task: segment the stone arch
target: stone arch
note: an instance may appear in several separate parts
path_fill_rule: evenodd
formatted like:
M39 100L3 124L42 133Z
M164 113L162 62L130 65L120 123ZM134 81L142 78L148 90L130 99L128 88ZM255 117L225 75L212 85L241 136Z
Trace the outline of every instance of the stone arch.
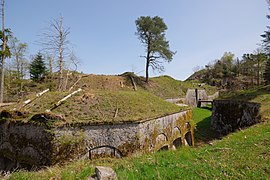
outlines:
M103 146L99 146L92 148L89 149L89 159L91 159L101 157L116 157L120 158L123 157L123 153L118 149L112 146L108 145L101 145Z
M182 146L182 142L181 131L179 127L175 126L172 131L173 143L173 147L174 149L178 148Z
M185 145L187 145L192 146L193 144L192 134L191 131L188 131L185 135Z
M158 152L162 151L166 151L169 150L169 146L167 145L166 145L162 147L158 150Z
M164 150L168 150L169 146L168 145L168 139L165 133L162 133L158 135L156 139L155 146L156 146L155 148L159 150L157 151Z

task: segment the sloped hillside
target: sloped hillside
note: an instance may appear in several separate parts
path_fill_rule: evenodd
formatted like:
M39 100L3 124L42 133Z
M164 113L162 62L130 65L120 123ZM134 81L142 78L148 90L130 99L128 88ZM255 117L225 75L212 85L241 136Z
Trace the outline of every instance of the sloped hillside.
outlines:
M78 81L74 80L73 85L69 87L70 91L61 92L51 91L36 99L35 92L28 96L22 101L6 108L2 108L1 119L10 118L25 121L40 121L40 119L48 120L55 125L72 124L80 123L85 124L114 123L137 121L154 118L178 112L181 110L178 106L167 102L160 98L148 92L141 87L136 92L126 77L119 76L89 75L85 75ZM57 102L79 88L82 88L82 90L61 103L57 106ZM24 105L24 101L31 98L31 103Z

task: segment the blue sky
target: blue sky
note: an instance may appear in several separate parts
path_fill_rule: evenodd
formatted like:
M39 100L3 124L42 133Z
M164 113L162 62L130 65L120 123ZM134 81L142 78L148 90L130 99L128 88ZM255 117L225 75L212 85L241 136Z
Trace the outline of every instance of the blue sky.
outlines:
M164 64L166 69L164 73L182 81L193 73L193 68L197 66L203 66L209 62L221 57L225 51L230 51L240 57L245 53L252 53L258 46L257 44L261 42L260 34L264 32L268 23L266 16L269 12L265 0L173 0L166 1L162 0L138 0L134 1L128 0L79 0L75 1L67 0L28 0L18 1L5 1L6 26L10 28L19 40L29 45L29 55L36 53L42 48L35 43L39 40L38 34L41 34L43 29L47 27L49 21L60 16L60 13L64 18L64 25L70 28L70 34L69 38L74 47L74 49L81 62L79 68L80 71L91 74L120 74L126 71L134 71L140 75L144 75L145 60L139 56L144 54L144 49L135 35L136 28L135 21L139 16L159 16L163 18L168 27L166 34L172 50L177 52L172 62L168 64ZM150 72L151 76L156 76L161 74Z

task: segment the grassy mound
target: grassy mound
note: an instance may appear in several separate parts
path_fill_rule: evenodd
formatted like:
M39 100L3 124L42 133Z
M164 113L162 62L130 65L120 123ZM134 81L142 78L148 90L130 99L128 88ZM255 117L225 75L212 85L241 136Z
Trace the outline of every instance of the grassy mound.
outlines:
M117 91L103 90L84 90L77 94L76 94L65 101L59 106L55 108L55 104L61 99L68 95L68 92L49 92L38 98L29 104L23 107L21 103L8 107L4 112L6 113L3 116L8 112L12 112L5 118L10 118L27 121L31 119L33 120L38 119L33 115L40 114L46 119L54 119L54 125L73 124L93 124L120 123L125 122L138 121L155 118L163 116L181 111L181 108L173 104L169 103L158 97L152 94L142 90L135 91L121 90ZM17 113L13 113L15 108ZM46 113L48 109L51 112ZM14 114L17 116L12 116Z
M181 81L171 78L173 77L167 76L160 76L158 77L150 78L150 83L146 88L148 91L156 95L165 99L168 98L176 98L185 97L186 93L188 89L202 89L206 90L207 94L211 95L218 91L216 87L210 86L206 84L199 83L198 82L188 81Z

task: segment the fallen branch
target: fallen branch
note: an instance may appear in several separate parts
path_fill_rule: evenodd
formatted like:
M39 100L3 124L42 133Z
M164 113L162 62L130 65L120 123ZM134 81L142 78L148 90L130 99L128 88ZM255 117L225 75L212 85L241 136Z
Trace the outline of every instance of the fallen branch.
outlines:
M16 104L14 103L0 103L0 107L10 106L11 105Z
M35 98L31 100L32 99L29 99L23 102L22 108L23 107L25 106L36 99L44 94L50 90L48 89L45 90L39 93L37 93Z
M46 110L46 112L49 112L61 105L62 103L73 95L83 90L80 88L79 89L66 96L55 104L54 103L54 107L49 110Z
M116 118L118 114L119 108L117 106L114 116L114 118Z
M136 83L135 82L132 76L130 76L131 82L132 80L132 84L133 86L135 91L137 91Z
M81 80L82 76L80 76L76 82L70 87L69 91L71 91L77 83Z

